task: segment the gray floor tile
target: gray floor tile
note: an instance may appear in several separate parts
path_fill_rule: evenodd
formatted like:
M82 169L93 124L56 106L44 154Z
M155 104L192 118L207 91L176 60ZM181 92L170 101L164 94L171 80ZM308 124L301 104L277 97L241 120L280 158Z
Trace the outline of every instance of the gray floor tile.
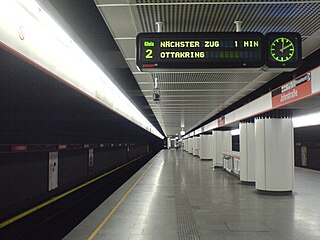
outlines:
M114 240L128 240L130 236L130 234L124 233L116 233L118 234L110 233L105 234L101 233L97 233L99 234L95 237L95 240L109 240L107 239Z
M200 240L224 240L227 239L223 236L217 236L210 234L200 234Z
M319 184L320 180L320 172L295 168L295 193L291 196L271 196L258 194L253 186L241 185L236 177L230 175L220 169L212 170L212 161L202 161L185 152L167 150L159 154L131 178L102 204L64 239L69 240L84 240L111 210L152 161L154 164L132 191L95 238L98 239L122 239L138 240L149 239L156 240L187 239L193 235L194 239L238 240L320 240L320 205L315 203L320 202Z
M178 235L164 234L132 234L134 235L130 235L129 240L179 240L179 236Z
M269 232L272 231L268 228L259 223L226 223L227 227L233 232Z

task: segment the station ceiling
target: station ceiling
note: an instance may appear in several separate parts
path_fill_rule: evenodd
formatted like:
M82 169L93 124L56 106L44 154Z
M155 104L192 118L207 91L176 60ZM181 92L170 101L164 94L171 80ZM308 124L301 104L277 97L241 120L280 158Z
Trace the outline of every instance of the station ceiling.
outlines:
M97 0L93 3L89 1L66 1L54 0L50 1L65 20L88 46L104 66L110 71L114 78L156 127L161 127L165 134L172 135L180 132L183 125L186 131L190 130L228 107L278 76L281 72L266 72L259 70L251 71L201 72L190 69L186 72L158 72L148 73L139 71L135 64L135 45L136 35L141 32L156 32L156 22L163 22L163 32L216 32L235 31L234 21L239 20L243 21L243 31L250 32L299 32L303 39L303 58L320 48L320 1L309 1L305 0L295 1L291 0L247 1L232 0L226 1L156 0ZM157 78L161 94L161 103L155 103L152 98L155 77Z

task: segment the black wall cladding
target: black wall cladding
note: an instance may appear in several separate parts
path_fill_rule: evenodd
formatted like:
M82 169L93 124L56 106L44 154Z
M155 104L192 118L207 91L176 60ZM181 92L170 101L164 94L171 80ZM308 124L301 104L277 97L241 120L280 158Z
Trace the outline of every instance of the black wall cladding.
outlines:
M294 129L295 143L295 165L301 167L302 165L302 156L301 158L302 153L301 149L302 147L306 148L307 152L307 166L303 166L305 167L317 170L320 170L320 162L319 158L320 150L320 126L318 125L316 126L303 127Z
M146 144L145 145L130 146L129 151L127 146L119 147L108 147L93 149L93 167L89 170L89 149L60 150L58 153L58 188L51 191L48 190L48 166L49 152L45 151L37 152L13 153L1 153L0 170L0 221L5 220L9 217L22 211L38 204L56 195L60 194L102 174L118 167L128 162L136 159L148 153Z
M0 48L0 91L0 144L68 144L109 143L121 143L130 145L129 153L127 146L98 148L94 150L94 165L89 170L88 163L88 149L59 150L59 164L58 176L59 188L48 192L48 151L17 153L0 153L0 220L4 220L8 217L20 212L44 201L49 198L65 191L116 167L147 153L148 146L150 153L158 151L162 147L163 141L124 118L58 81L40 70Z
M21 153L1 155L0 156L0 219L4 220L3 217L7 216L30 204L32 204L40 200L44 199L48 189L47 185L48 179L47 172L48 174L48 154L45 152L38 152L30 154Z

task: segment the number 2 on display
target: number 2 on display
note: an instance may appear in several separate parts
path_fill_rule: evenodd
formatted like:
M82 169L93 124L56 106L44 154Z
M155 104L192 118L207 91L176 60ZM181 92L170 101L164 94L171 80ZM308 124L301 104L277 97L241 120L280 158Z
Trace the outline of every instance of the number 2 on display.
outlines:
M150 49L146 49L146 58L151 59L153 58L152 53L153 51Z

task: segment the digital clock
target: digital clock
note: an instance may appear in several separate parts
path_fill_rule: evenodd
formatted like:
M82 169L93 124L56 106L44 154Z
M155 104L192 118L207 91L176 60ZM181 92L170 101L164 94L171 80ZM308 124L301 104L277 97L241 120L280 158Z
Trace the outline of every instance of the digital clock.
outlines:
M241 32L222 32L204 33L198 32L196 33L140 33L137 37L137 42L136 63L139 68L144 71L152 71L162 69L189 69L234 68L261 68L265 62L265 46L264 37L261 33Z
M293 43L290 39L283 37L278 37L280 38L276 38L271 44L270 47L270 51L271 55L276 61L281 62L286 62L290 60L294 55L295 51L295 48Z
M293 69L299 67L302 61L301 46L301 36L297 33L290 32L290 33L285 32L281 33L269 33L265 35L267 48L266 57L266 66L269 68L291 68Z

